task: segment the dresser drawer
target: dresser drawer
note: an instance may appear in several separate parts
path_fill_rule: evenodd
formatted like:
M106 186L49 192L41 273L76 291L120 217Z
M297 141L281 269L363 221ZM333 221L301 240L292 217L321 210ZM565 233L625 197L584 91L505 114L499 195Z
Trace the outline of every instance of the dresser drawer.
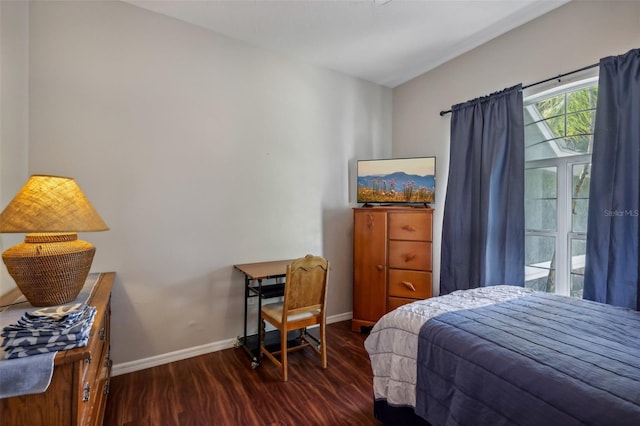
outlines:
M432 280L432 276L431 272L416 271L389 269L388 294L390 296L417 299L425 299L431 296Z
M79 384L81 387L78 392L78 404L79 416L82 425L89 425L88 420L94 412L95 403L99 392L98 386L101 370L108 352L107 335L107 329L109 320L109 316L105 314L100 318L100 322L94 322L92 329L92 334L87 349L89 353L89 357L83 361L83 371L82 378Z
M87 349L89 353L89 358L84 360L84 366L82 378L83 385L87 383L91 384L95 381L101 360L106 352L106 347L105 343L106 335L106 322L108 318L105 314L101 319L100 323L94 323L92 329L93 334L90 339Z
M91 410L88 410L89 416L83 424L87 426L101 426L104 415L109 388L112 363L110 356L110 302L105 311L104 328L100 328L102 334L98 337L104 342L102 346L102 353L100 357L100 363L96 366L96 376L91 388Z
M387 312L389 312L399 307L416 301L417 299L406 298L392 297L388 297L387 300Z
M388 214L388 225L389 239L396 240L423 241L432 241L432 217L431 213L421 212L402 213L398 212L393 212Z
M88 426L97 425L101 425L108 392L108 382L110 377L111 365L111 361L109 357L109 351L107 350L102 355L95 364L95 373L91 382L85 382L90 386L88 394L89 400L85 401L85 411L82 424Z
M432 267L432 248L430 242L396 241L389 241L389 245L388 264L389 268L418 270L427 271L431 271Z

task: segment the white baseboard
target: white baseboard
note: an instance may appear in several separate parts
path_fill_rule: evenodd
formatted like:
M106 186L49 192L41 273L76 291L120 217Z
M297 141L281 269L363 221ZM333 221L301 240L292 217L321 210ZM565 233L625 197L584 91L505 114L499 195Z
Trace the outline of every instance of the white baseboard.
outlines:
M112 376L117 376L153 367L170 363L221 350L232 348L236 345L237 338L233 338L176 351L143 359L117 364L112 367ZM350 320L352 317L352 312L340 314L327 317L327 324Z

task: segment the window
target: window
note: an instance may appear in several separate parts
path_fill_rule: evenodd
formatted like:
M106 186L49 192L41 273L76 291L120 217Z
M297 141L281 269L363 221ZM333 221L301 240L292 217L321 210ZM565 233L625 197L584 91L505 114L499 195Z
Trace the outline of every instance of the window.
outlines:
M598 90L597 76L526 97L524 103L525 135L525 286L534 289L582 298L587 228L587 214L594 126Z

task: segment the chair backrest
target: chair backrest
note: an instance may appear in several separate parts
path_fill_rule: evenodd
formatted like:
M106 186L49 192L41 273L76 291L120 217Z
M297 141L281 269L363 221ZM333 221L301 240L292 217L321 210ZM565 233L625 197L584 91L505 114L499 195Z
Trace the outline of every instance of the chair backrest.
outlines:
M308 254L303 258L296 259L291 264L287 266L283 307L283 315L292 315L298 313L310 312L319 309L324 317L325 313L325 307L329 268L329 262L322 257Z

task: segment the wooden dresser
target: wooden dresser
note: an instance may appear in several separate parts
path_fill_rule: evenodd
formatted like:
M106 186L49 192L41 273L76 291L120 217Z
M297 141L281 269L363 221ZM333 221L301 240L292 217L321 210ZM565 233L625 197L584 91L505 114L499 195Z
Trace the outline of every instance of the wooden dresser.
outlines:
M371 327L383 315L399 306L416 300L432 297L432 233L433 209L427 208L395 207L354 208L353 312L352 331L362 331L362 327Z
M110 297L115 273L101 273L88 303L97 309L87 346L57 353L54 362L54 370L50 385L44 393L0 399L0 425L5 426L13 425L28 426L102 425L108 392L111 369L110 348ZM7 296L12 296L11 292L2 298L3 303L8 303Z

